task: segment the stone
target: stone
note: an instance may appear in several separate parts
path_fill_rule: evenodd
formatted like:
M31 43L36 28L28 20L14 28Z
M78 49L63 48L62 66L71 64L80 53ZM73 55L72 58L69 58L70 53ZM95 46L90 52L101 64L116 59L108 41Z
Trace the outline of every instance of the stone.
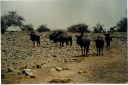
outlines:
M64 62L68 62L68 60L66 59L64 59Z
M85 73L87 72L85 71L82 70L78 71L78 74Z
M70 59L74 61L78 59L75 58Z
M81 70L77 72L79 73L77 74L80 74L84 72Z
M36 65L37 70L38 69L41 69L41 66L40 65Z
M80 61L82 60L78 60L78 61L75 62L77 63L82 62Z
M45 65L47 61L44 61L44 63Z
M56 70L59 71L63 70L64 69L60 67L56 67Z
M17 63L14 62L11 64L15 65Z
M35 69L37 67L33 66L32 65L32 69Z
M86 71L83 71L83 73L86 73Z
M3 52L6 52L6 50L3 50Z
M43 65L43 63L40 64Z
M57 55L53 55L53 57L57 57Z
M53 80L49 81L49 83L69 83L73 81L70 79L51 79Z
M9 67L8 70L8 72L13 72L15 70L11 67Z
M17 72L17 75L21 75L21 72Z
M63 70L69 70L69 68L63 68Z
M50 70L54 71L57 69L53 68Z
M36 78L36 76L34 75L30 75L30 78Z
M22 74L25 74L25 76L29 76L33 75L32 70L27 68L28 69L23 69L22 72Z
M1 78L5 78L5 74L1 74Z
M67 83L73 81L70 79L63 79L62 83Z

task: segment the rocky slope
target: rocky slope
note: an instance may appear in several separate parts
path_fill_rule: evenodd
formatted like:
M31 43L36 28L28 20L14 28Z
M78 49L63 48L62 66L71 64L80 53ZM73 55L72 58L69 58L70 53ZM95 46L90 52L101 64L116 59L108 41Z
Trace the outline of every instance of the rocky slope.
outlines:
M124 37L127 34L116 33L112 36L114 36L110 50L106 50L104 47L104 55L98 56L96 56L95 51L95 44L92 40L91 43L89 55L88 57L81 56L81 52L80 48L76 43L75 33L68 33L73 36L73 46L69 46L59 47L59 45L60 44L56 45L51 41L50 41L48 37L49 33L38 33L41 37L41 43L40 47L37 47L37 45L34 49L27 33L19 32L7 32L6 34L2 35L1 36L1 72L2 83L19 83L25 84L27 83L31 84L32 83L38 84L47 83L124 83L128 82L127 75L128 71L127 70L126 40L125 42ZM90 37L93 34L89 34Z

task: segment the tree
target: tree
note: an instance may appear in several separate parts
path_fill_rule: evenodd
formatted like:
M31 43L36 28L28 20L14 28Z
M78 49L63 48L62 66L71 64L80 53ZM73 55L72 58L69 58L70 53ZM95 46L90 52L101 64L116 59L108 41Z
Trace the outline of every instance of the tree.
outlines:
M12 26L17 27L15 26L19 26L19 27L23 25L23 22L24 20L22 16L18 15L16 11L9 11L8 14L6 14L2 16L1 17L1 32L4 33L8 27Z
M88 27L88 25L84 24L75 24L77 25L73 25L68 28L68 31L71 32L76 32L80 33L89 32Z
M116 25L118 33L119 32L127 32L127 18L123 18L123 19L119 21Z
M5 15L6 16L1 16L1 29L2 35L8 27L7 24L7 16Z
M21 28L22 31L25 31L29 33L29 32L34 31L34 29L32 25L30 24L26 25L23 25Z
M101 25L99 22L98 24L95 24L97 25L93 27L94 29L95 34L96 33L100 33L104 32L103 26L105 25Z
M46 32L51 30L45 25L40 25L37 29L38 32Z
M115 30L116 26L110 28L110 32L113 33Z

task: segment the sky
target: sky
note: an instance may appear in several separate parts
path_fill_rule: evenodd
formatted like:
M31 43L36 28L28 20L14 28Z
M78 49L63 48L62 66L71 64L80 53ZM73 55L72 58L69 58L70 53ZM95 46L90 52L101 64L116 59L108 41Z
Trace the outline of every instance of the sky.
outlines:
M10 0L4 0L6 1L1 1L1 15L7 14L8 11L17 11L17 13L25 19L24 25L25 24L32 24L34 27L34 29L38 29L36 28L43 24L48 26L51 29L66 29L72 25L80 23L87 23L85 24L89 25L89 29L92 30L94 26L98 23L104 24L104 29L106 29L106 30L115 25L120 20L125 17L127 17L127 0L23 0L17 1L19 0L14 0L8 1Z

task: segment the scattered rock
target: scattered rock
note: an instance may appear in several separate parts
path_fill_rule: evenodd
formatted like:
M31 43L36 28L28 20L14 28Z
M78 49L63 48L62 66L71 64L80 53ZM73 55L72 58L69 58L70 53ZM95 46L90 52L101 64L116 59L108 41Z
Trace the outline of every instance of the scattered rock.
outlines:
M11 63L14 65L15 65L15 62Z
M81 70L77 72L79 73L77 74L80 74L84 72Z
M49 81L49 83L69 83L73 81L70 79L51 79L53 80Z
M53 68L50 70L54 71L57 69Z
M85 73L87 72L85 71L82 70L78 71L78 74Z
M75 58L70 59L74 61L78 59Z
M2 63L2 65L5 65L5 63Z
M5 78L5 74L1 74L1 78Z
M14 69L11 67L9 67L8 70L8 72L14 72Z
M21 72L17 72L17 75L21 75L22 73Z
M3 50L3 52L6 52L6 50Z
M80 60L75 61L78 63L82 61Z
M44 61L44 63L45 65L47 61Z
M32 65L32 69L35 69L37 67L33 66Z
M63 70L69 70L69 68L63 68Z
M30 75L30 78L36 78L35 75Z
M31 70L32 69L23 69L22 72L22 74L25 74L25 76L33 76L34 75Z
M27 67L28 66L24 66L25 70Z
M41 69L41 66L40 65L36 65L37 70L38 69Z
M57 55L53 55L53 57L57 57Z
M43 65L43 63L40 64Z
M56 67L56 70L59 71L63 70L64 69L60 67Z
M53 60L49 59L48 62L51 62Z
M64 79L63 78L62 83L67 83L73 81L70 79Z
M64 62L68 62L68 60L66 59L64 59Z
M86 73L86 71L83 71L83 73Z

